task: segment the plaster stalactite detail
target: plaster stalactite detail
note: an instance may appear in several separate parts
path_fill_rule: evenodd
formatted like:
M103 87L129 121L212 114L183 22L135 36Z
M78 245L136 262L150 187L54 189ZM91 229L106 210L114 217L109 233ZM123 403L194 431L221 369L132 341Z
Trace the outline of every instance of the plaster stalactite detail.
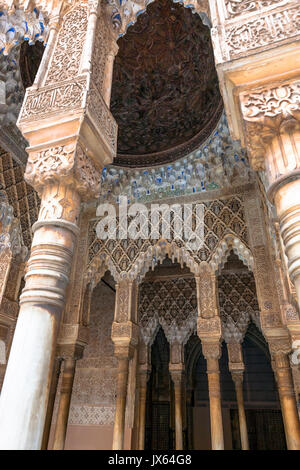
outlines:
M5 5L0 5L1 14L0 19L0 54L8 55L14 47L24 40L29 41L29 44L33 44L37 41L45 41L48 33L47 18L46 20L42 12L37 10L27 11L18 8L9 11Z
M135 23L139 15L146 11L147 6L153 2L153 0L127 0L121 3L116 0L106 0L107 6L107 12L111 19L112 29L114 31L115 35L119 37L124 35L128 27ZM188 8L191 8L193 12L199 14L204 24L210 26L208 1L204 0L183 0L179 3ZM179 2L175 0L175 4Z
M18 220L14 217L13 213L13 209L8 203L6 196L2 192L0 195L1 200L0 205L0 222L1 226L0 243L0 253L3 254L8 251L10 252L13 257L15 257L19 255L22 260L24 260L26 256L28 251L23 242L22 233Z
M197 309L196 286L194 278L180 278L163 281L165 280L151 282L143 281L140 286L139 303L138 309L139 313L140 332L143 339L146 344L152 344L160 325L163 329L169 344L178 343L185 344L190 336L195 332L197 324Z
M138 201L149 202L155 200L159 200L163 197L173 198L185 195L195 196L209 192L249 183L252 181L253 175L248 163L247 156L237 141L233 141L230 136L225 113L222 116L212 135L198 149L173 163L156 168L146 169L134 169L110 165L102 170L101 201L118 202L120 195L126 195L130 201Z
M1 87L0 112L0 121L2 126L8 126L16 123L18 115L20 111L25 91L22 82L20 70L18 65L20 57L20 46L15 46L8 57L1 57L0 65Z
M7 153L0 150L0 182L3 192L7 197L8 202L13 208L13 215L20 220L22 235L25 246L29 249L31 245L32 237L31 227L37 220L40 202L37 195L31 186L27 185L24 179L24 166L15 162L10 154Z
M87 4L78 4L77 6L65 15L60 32L59 33L54 55L50 63L45 84L46 85L56 82L60 82L74 77L79 75L82 50L85 41L88 17Z
M42 12L46 17L51 16L51 13L56 12L60 5L60 0L54 0L50 2L46 0L31 0L29 3L28 0L1 0L0 8L6 10L10 13L12 13L16 10L20 9L26 12L34 12L35 8ZM65 0L66 5L71 6L74 0Z

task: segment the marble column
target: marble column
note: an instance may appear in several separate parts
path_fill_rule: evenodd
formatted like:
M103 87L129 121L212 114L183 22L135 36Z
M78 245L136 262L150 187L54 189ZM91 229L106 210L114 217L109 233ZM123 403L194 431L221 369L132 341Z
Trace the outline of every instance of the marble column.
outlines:
M229 360L228 364L229 370L231 373L232 379L235 385L235 389L238 408L239 422L240 435L241 441L241 446L242 450L249 450L249 445L247 427L245 411L244 405L243 390L243 376L245 367L243 360L242 347L241 343L236 341L232 341L227 343L227 347Z
M60 391L60 395L54 439L53 450L63 450L64 448L67 428L70 406L71 399L74 379L75 373L76 361L75 357L69 357L64 359L63 364L64 362L63 368L62 381Z
M209 394L210 418L211 442L212 450L224 450L224 439L223 430L222 413L221 400L220 379L219 360L221 356L220 342L207 342L202 340L202 348L203 354L207 362L207 370Z
M183 450L183 413L182 406L183 402L182 397L183 379L184 375L183 370L170 370L170 374L174 385L174 394L175 416L175 438L176 450Z
M53 184L45 187L43 193L39 220L34 224L33 229L34 234L31 252L25 277L26 284L20 298L20 310L0 399L0 447L4 449L28 449L40 447L42 438L50 388L59 323L64 306L66 289L69 277L75 241L78 229L76 222L79 214L80 204L80 196L74 189L62 184ZM54 211L48 207L50 197L57 201L58 212ZM68 203L68 207L62 207L57 200L64 198ZM35 380L28 380L31 376Z
M290 450L300 450L300 425L296 399L289 359L286 349L286 347L282 348L282 344L274 342L268 342L273 360L273 369L275 374L280 400L285 432L287 447Z

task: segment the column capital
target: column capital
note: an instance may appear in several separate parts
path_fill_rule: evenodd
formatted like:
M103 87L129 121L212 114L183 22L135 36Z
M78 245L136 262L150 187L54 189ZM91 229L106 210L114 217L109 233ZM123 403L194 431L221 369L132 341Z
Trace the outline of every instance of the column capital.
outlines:
M272 201L275 189L279 186L300 176L300 158L296 148L299 139L300 123L300 80L296 80L278 84L274 83L240 93L239 97L245 130L246 142L251 165L256 170L266 169L269 185L269 196Z
M63 359L64 361L68 359L78 360L82 358L83 357L84 347L83 345L75 343L73 344L68 344L64 343L66 344L57 344L57 357Z
M204 357L208 360L219 360L221 357L221 340L212 340L204 338L201 338L202 350Z
M242 386L243 382L243 378L244 372L243 370L239 371L231 371L231 373L232 379L236 386Z
M268 343L271 355L276 359L277 356L287 356L292 350L290 338L287 336L288 337L276 338L267 338Z
M98 196L100 190L100 186L102 166L97 165L89 153L85 145L77 139L73 139L59 145L47 146L43 148L32 148L28 149L29 156L24 177L27 183L34 187L41 197L43 193L46 185L63 183L67 187L71 187L80 194L82 200L86 201L94 199Z
M111 337L114 344L115 350L115 355L119 358L132 358L134 351L138 344L139 332L139 326L129 321L121 323L113 322L112 327L112 333Z

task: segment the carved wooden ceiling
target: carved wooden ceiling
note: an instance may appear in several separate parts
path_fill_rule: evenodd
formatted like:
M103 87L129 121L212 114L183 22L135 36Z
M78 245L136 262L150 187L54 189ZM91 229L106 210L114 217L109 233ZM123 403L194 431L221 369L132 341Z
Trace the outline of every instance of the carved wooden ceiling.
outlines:
M118 142L118 155L114 163L121 165L137 167L161 164L173 161L194 150L210 135L220 116L222 109L222 101L219 90L209 30L202 22L198 14L192 14L191 10L169 0L161 0L153 3L147 8L147 12L140 16L135 25L129 28L125 36L118 40L119 51L115 61L111 103L111 110L119 125Z

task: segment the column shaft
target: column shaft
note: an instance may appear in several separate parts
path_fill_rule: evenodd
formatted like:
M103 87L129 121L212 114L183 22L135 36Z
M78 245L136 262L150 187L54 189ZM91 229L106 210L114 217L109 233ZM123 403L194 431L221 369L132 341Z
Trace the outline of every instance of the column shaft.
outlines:
M63 450L64 448L69 414L73 385L75 372L76 362L75 358L68 358L64 360L64 368L60 393L60 398L54 439L53 450Z
M243 378L241 373L241 377L235 377L234 372L232 375L235 386L236 396L238 408L239 421L239 425L242 450L249 450L249 444L247 426L245 411L244 405L243 390Z
M174 382L175 408L175 434L176 446L176 450L183 450L183 430L182 407L182 383L178 381L178 383Z
M124 441L125 421L126 402L127 390L128 377L129 367L129 358L118 357L118 362L117 390L116 404L116 408L113 435L113 443L112 450L123 450Z
M287 355L282 353L282 354L275 354L275 370L279 394L284 425L287 445L289 450L300 450L300 426L292 378L289 362Z
M61 359L56 357L55 361L53 374L48 403L47 412L46 416L43 436L41 450L47 450L48 446L49 438L51 427L54 407L58 383L60 374L61 364Z
M146 405L147 385L147 381L144 385L144 383L140 384L139 393L139 419L138 440L138 449L140 450L144 450L145 440L145 432L146 410Z
M223 425L222 420L221 397L220 387L219 368L219 364L218 359L212 358L207 358L207 366L208 384L209 390L210 412L211 439L212 450L224 450L224 446Z

